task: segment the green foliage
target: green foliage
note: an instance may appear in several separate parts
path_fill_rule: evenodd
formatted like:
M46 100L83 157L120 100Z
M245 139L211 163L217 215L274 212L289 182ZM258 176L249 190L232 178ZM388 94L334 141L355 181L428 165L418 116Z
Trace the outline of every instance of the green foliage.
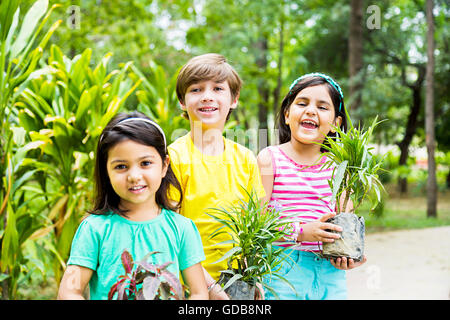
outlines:
M74 229L92 197L92 183L93 156L99 132L110 117L119 109L143 111L161 124L170 142L179 135L177 129L188 129L188 122L181 119L174 91L175 75L179 67L193 55L209 52L218 52L225 55L244 80L239 105L233 115L239 122L239 129L245 130L258 126L257 117L261 103L267 105L269 120L277 108L275 93L280 88L280 99L285 94L291 81L304 72L319 71L329 73L339 80L345 94L347 86L348 68L347 53L349 2L325 0L204 1L200 3L184 0L156 1L135 0L115 3L113 7L106 1L74 1L62 0L49 9L47 0L1 0L0 5L0 172L0 281L2 298L16 298L19 285L27 286L39 271L45 279L52 275L49 269L63 266ZM363 103L359 110L352 110L352 116L370 123L378 114L378 119L390 118L389 125L380 124L373 134L377 142L392 145L402 140L411 106L411 87L426 61L424 1L380 0L375 3L381 10L381 29L364 29ZM448 180L449 120L449 67L448 42L450 29L448 25L449 7L445 1L437 1L435 5L436 39L435 91L437 148L447 154L436 153L437 177L442 189ZM398 167L398 156L388 155L383 166L391 172L378 171L380 181L384 183L405 176L415 187L414 191L423 193L427 171L414 169L415 159L410 156L405 166ZM409 217L392 209L392 202L386 199L386 220L395 219L395 226L408 226ZM74 29L68 25L69 9L72 4L80 8L80 26ZM418 125L412 145L419 146L424 142L424 132L421 128L424 115L421 111L418 116ZM181 46L174 46L173 34L180 34ZM266 88L267 98L260 94L259 88ZM121 64L121 61L134 61L134 64ZM363 19L364 24L369 14L365 11ZM373 200L377 201L377 193L373 192ZM58 45L47 49L51 43Z
M133 80L142 79L141 89L135 92L139 102L137 109L146 114L160 125L167 138L169 144L183 134L178 134L179 132L186 133L189 129L189 122L181 117L181 111L175 89L176 83L177 73L173 75L170 79L167 79L166 73L164 69L153 61L149 61L149 76L144 75L137 67L132 66L133 73L130 76Z
M340 127L335 127L337 134L336 140L328 135L321 146L328 152L326 154L329 159L324 166L329 167L335 165L333 172L333 178L328 181L332 191L332 198L336 203L337 209L337 213L346 212L349 200L351 200L354 207L353 211L356 211L362 203L366 196L370 196L372 203L374 209L381 200L381 193L384 189L382 184L378 178L378 171L382 169L381 167L383 159L375 157L371 151L373 148L369 146L373 131L379 123L376 117L367 130L354 127L347 113L349 121L349 127L345 133ZM341 202L342 196L345 196L342 204Z
M381 219L377 216L373 214L368 203L362 205L359 212L364 217L366 224L366 232L392 231L397 230L428 228L450 225L450 191L439 191L439 200L437 208L438 212L437 218L430 219L426 217L426 194L423 192L417 195L411 195L411 194L399 196L395 191L395 185L385 185L390 197L385 199L385 210Z
M160 265L152 264L146 261L151 255L160 253L156 251L148 253L142 261L134 262L130 253L125 249L120 257L125 271L124 275L119 276L118 280L111 288L108 294L108 299L112 300L117 292L117 300L183 300L183 294L182 285L176 276L166 269L172 262L167 262ZM133 265L137 265L136 269Z
M282 262L289 257L284 252L287 247L275 247L274 242L288 235L293 216L280 217L281 208L269 206L269 203L262 204L258 198L255 189L250 192L245 190L249 200L240 199L238 205L227 207L211 208L206 214L223 225L209 236L213 238L221 234L228 234L231 239L216 244L232 244L233 248L223 255L216 263L227 259L228 270L221 271L232 276L224 286L224 290L237 280L241 280L253 285L257 282L261 283L276 296L272 288L262 281L264 276L275 276L288 284L295 291L288 281L278 274Z
M27 131L32 142L42 151L26 163L41 175L38 178L40 189L37 193L44 193L48 201L49 212L48 217L51 225L34 235L34 238L42 237L50 232L55 231L55 248L62 259L67 260L73 235L79 223L80 216L87 208L86 200L90 200L89 191L93 189L89 177L93 176L94 161L93 152L96 148L97 139L102 130L113 116L123 107L126 100L139 84L140 80L133 84L126 76L132 63L127 63L120 70L106 71L112 54L106 54L96 66L91 67L91 49L86 49L82 54L70 59L63 54L59 47L52 45L47 65L33 74L28 85L21 94L19 100L15 105L20 125ZM59 282L62 266L59 260L55 260L55 277Z
M0 183L0 238L1 258L0 263L2 290L2 298L16 297L17 282L25 262L22 250L22 245L32 232L40 227L40 222L28 212L28 204L24 199L24 195L20 192L20 188L33 173L22 169L28 152L37 146L25 143L23 130L14 125L16 121L13 105L31 77L32 72L36 69L43 52L51 36L61 21L56 21L45 34L42 30L55 6L48 10L48 0L40 0L35 2L25 15L24 22L19 23L19 1L2 1L0 5L0 121L0 169L2 176Z

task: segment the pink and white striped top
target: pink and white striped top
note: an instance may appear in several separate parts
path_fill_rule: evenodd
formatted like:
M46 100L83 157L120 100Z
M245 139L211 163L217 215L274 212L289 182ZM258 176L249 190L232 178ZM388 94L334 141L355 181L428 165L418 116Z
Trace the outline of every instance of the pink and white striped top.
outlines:
M330 203L332 192L327 181L332 177L333 167L325 168L321 167L327 160L326 155L322 158L319 164L312 166L300 165L290 158L277 146L271 146L267 148L271 154L274 177L273 189L269 205L281 207L284 209L282 213L294 214L295 219L302 222L309 222L318 220L322 215L336 211L334 207ZM301 245L296 245L293 249L316 252L321 251L321 242L302 242ZM276 243L285 246L289 243Z

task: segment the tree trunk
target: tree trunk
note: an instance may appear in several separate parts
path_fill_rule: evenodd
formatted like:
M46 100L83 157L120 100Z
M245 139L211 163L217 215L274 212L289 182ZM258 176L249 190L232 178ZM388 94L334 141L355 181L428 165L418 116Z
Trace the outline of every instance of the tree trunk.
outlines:
M275 119L275 116L280 104L280 95L282 84L282 69L283 65L284 47L284 22L285 20L284 15L281 15L280 22L279 48L278 64L277 67L278 67L277 84L273 92L273 96L274 98L272 112ZM278 141L268 141L269 144L274 144L278 143ZM273 140L277 140L277 138L273 136ZM268 139L270 140L272 137L269 135Z
M413 92L413 98L411 110L410 115L409 113L405 134L403 140L397 144L399 145L400 151L399 165L406 165L409 155L409 147L413 137L416 131L418 117L421 107L421 85L417 85L411 88ZM399 178L399 191L403 194L407 193L407 178Z
M448 189L450 189L450 167L449 170L447 174L446 183Z
M349 38L348 42L349 50L349 68L350 84L349 88L350 104L350 110L357 110L361 104L362 98L361 89L362 91L362 86L361 73L363 69L363 0L351 0L351 7L349 24Z
M267 121L269 93L268 83L263 75L266 73L267 69L268 40L266 36L261 36L258 40L256 44L256 50L257 48L256 57L257 55L256 62L260 76L258 82L258 93L259 97L258 110L259 131L258 138L258 151L261 150L267 146L267 130L268 126Z
M426 114L425 122L426 140L428 159L427 195L427 217L436 217L437 215L436 209L437 205L437 186L436 177L435 148L435 132L434 109L434 50L435 46L434 39L434 35L433 0L426 0L426 16L428 29L427 32L427 55L426 80L425 114Z
M276 112L276 111L279 107L280 101L280 94L282 83L282 67L283 63L284 47L284 36L283 38L284 30L284 22L283 15L280 21L280 32L279 39L278 66L277 85L273 92L274 99L273 106L273 111Z

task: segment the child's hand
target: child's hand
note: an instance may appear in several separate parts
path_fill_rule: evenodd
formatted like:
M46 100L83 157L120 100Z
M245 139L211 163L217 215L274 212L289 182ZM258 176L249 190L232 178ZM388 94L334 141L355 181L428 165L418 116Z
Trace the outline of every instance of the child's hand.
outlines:
M327 230L333 230L338 232L342 232L342 227L334 224L325 222L329 219L335 216L335 213L324 214L318 221L313 222L309 222L300 226L304 229L299 234L297 240L298 242L303 241L313 241L330 242L334 242L335 239L339 239L340 235L335 233L324 231Z
M230 300L230 299L223 289L221 287L219 284L216 284L210 289L209 294L209 299L212 300Z
M365 255L363 255L363 259L359 262L355 262L353 259L344 257L338 258L336 260L332 259L330 259L330 263L335 267L338 269L343 270L349 270L357 267L363 264L367 261L367 259Z
M255 296L255 300L265 300L265 296L263 286L262 287L261 283L256 283Z

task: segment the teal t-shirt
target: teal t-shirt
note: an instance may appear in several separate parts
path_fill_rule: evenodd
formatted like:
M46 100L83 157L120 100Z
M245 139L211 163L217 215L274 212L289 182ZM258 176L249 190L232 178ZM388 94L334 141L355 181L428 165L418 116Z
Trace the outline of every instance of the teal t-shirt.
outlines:
M167 269L179 278L179 272L205 259L201 239L198 231L192 220L170 210L162 209L161 214L155 218L147 221L131 221L117 214L97 215L91 215L82 221L73 239L68 265L79 265L94 270L93 274L89 283L91 300L106 300L111 287L125 271L121 261L121 255L124 249L131 253L134 261L141 261L150 251L157 251L162 252L150 256L147 261L151 263L160 264L170 261L174 261Z

